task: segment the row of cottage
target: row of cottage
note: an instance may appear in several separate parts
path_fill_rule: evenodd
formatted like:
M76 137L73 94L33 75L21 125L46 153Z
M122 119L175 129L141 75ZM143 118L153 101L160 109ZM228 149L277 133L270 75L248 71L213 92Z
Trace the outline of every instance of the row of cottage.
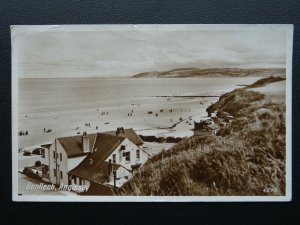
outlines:
M125 129L121 127L114 131L88 134L85 132L81 135L60 138L56 138L52 144L42 145L43 151L42 150L41 172L41 176L44 181L57 185L84 185L90 187L101 189L108 189L122 186L130 177L135 170L143 165L147 161L150 156L141 138L137 135L133 129Z
M207 136L216 135L220 128L225 126L230 123L234 120L234 118L230 113L223 111L217 111L219 112L209 113L209 118L207 119L205 119L199 122L195 122L194 120L194 136L196 137L203 136Z

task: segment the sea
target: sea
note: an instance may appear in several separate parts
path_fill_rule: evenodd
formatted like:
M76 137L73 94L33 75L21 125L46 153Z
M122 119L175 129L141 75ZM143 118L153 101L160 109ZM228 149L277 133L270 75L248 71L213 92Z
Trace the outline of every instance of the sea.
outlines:
M258 77L245 77L223 78L216 78L94 78L80 79L76 78L60 79L19 79L18 86L18 114L40 112L52 112L68 110L78 110L97 107L102 108L111 107L130 103L134 99L148 99L161 96L218 96L236 88L240 85L248 85L261 78Z

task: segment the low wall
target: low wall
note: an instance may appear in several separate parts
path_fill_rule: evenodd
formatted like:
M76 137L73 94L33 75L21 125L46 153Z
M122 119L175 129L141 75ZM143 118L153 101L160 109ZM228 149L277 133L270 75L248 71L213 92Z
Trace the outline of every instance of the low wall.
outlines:
M174 138L176 137L157 137L152 135L150 136L139 135L139 136L143 141L147 142L151 142L166 143L177 143L181 141L183 139L179 137Z

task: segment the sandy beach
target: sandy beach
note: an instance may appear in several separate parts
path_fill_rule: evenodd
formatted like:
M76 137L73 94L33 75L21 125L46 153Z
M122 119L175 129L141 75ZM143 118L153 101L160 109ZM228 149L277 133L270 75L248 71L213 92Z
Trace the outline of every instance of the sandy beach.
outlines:
M158 137L187 137L193 135L193 122L207 117L206 108L218 100L218 96L237 87L236 85L244 84L247 85L260 78L255 77L249 78L236 78L232 79L226 78L170 79L121 79L119 83L126 84L127 87L120 89L120 85L114 86L107 88L107 82L111 85L115 84L110 80L91 81L87 79L88 85L92 84L91 90L83 91L80 96L76 89L87 84L82 81L72 84L65 82L65 86L73 85L74 90L69 87L63 92L50 82L45 82L41 84L34 84L34 89L29 89L21 90L19 102L18 124L19 124L18 130L23 132L27 131L28 135L19 136L18 140L19 148L23 148L52 142L55 138L82 134L83 131L90 133L114 130L118 127L133 128L138 134L145 135L154 135ZM60 87L64 84L60 81ZM198 97L201 95L209 97ZM72 96L73 92L77 93Z
M138 134L146 135L169 136L192 136L193 120L198 120L202 117L206 116L205 108L218 98L193 98L189 99L183 98L181 99L175 98L161 99L157 102L151 103L151 98L146 105L141 102L133 105L121 106L99 109L76 110L52 113L27 113L21 120L19 130L29 130L29 135L19 137L19 146L23 147L35 145L42 143L47 143L53 141L55 137L59 137L80 134L85 130L89 133L113 130L121 126L128 128L132 127L136 130ZM52 132L44 132L43 128L52 129ZM178 123L174 128L169 128ZM105 114L101 115L102 110ZM151 115L147 113L151 111ZM85 126L87 122L89 125ZM180 123L182 117L182 122Z

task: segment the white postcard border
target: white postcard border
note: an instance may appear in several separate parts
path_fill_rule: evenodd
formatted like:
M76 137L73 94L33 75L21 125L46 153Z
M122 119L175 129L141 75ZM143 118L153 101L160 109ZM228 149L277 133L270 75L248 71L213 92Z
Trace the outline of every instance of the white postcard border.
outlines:
M292 67L293 45L293 32L294 26L290 24L261 24L257 25L247 24L190 24L158 25L152 24L146 25L134 24L118 25L120 24L110 25L104 25L21 25L11 26L12 62L12 88L11 92L12 96L12 197L13 201L37 202L41 201L46 202L274 202L291 201L292 197ZM281 29L287 31L286 78L286 196L177 196L173 197L169 196L54 196L36 195L18 196L18 154L16 150L18 146L18 77L19 71L15 64L17 53L17 49L15 49L13 44L15 36L25 31L39 32L48 30L55 31L104 31L136 29L149 30L161 29L162 30L250 30L267 29Z

